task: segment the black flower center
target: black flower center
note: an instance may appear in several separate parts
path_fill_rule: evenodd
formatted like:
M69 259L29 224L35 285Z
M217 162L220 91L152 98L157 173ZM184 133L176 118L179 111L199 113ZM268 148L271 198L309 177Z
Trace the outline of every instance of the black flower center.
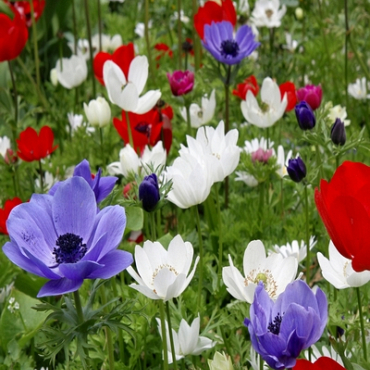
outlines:
M225 57L231 56L233 58L237 56L239 52L239 47L238 43L234 40L223 40L221 44L221 55Z
M145 122L140 122L135 126L135 130L143 134L145 134L148 138L150 137L151 129L151 125L149 123Z
M272 333L278 335L280 331L280 327L282 320L282 316L278 313L276 317L274 318L273 322L270 322L268 326L268 330Z
M57 247L54 248L53 254L55 255L55 259L57 264L66 263L75 263L79 261L85 255L87 250L86 245L82 243L82 238L77 235L71 233L67 233L59 236L56 242Z

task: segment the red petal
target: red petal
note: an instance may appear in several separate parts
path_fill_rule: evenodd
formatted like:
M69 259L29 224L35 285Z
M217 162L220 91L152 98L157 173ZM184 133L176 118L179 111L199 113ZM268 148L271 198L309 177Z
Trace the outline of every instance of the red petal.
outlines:
M130 66L132 60L134 59L135 55L134 46L131 42L126 45L123 45L116 49L112 56L112 60L119 66L125 75L126 79L128 79L129 66Z
M100 83L104 86L103 73L103 69L104 63L108 60L112 60L112 56L108 53L104 52L98 52L94 58L93 63L93 68L95 77L97 78Z

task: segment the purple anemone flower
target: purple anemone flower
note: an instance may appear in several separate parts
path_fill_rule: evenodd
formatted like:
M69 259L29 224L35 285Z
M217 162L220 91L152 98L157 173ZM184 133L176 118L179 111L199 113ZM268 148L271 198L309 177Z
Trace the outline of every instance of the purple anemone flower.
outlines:
M76 176L60 183L53 196L46 194L34 194L29 203L24 203L13 209L9 216L7 223L10 239L3 247L4 253L14 264L31 273L51 280L39 290L38 297L57 295L73 292L79 289L85 279L108 279L125 269L133 262L132 254L117 248L122 239L126 223L125 209L120 206L109 206L97 212L95 195L89 184L81 177Z
M277 370L294 367L296 363L296 359L299 355L301 351L306 349L319 340L323 332L327 322L328 316L328 306L327 299L324 293L318 288L315 295L304 281L298 280L289 284L286 288L284 292L280 295L275 303L264 289L263 283L261 281L256 289L253 303L250 308L250 319L246 318L244 324L248 327L253 347L262 357L270 367Z
M99 203L107 197L110 193L114 187L116 182L117 182L118 178L113 176L108 176L102 177L100 167L96 175L92 175L90 168L89 162L85 159L78 164L75 168L73 175L84 178L94 192L96 199L96 203ZM50 189L49 194L54 195L57 189L62 182L58 182Z
M234 38L233 29L233 25L227 21L223 21L221 22L213 23L210 25L205 25L204 30L204 41L202 41L203 46L210 52L215 59L222 63L230 65L238 64L243 59L251 54L261 43L256 42L251 27L244 25L240 27Z

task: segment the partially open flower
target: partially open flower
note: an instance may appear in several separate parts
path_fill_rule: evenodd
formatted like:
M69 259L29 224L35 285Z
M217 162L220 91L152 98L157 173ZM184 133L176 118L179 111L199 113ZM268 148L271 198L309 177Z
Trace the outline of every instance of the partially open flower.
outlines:
M188 93L192 91L194 84L194 73L188 70L184 71L177 70L172 73L173 74L167 73L167 77L169 81L172 93L175 96L180 96Z
M88 72L85 57L73 55L69 58L58 59L56 65L57 77L60 84L67 89L71 89L80 85L86 80Z
M152 173L151 175L145 176L139 187L139 198L142 202L143 209L148 212L150 212L154 210L156 206L160 199L158 180L156 174Z
M84 110L89 123L94 126L102 127L108 125L111 121L111 110L109 104L103 97L99 97L95 100L91 100L88 105L84 102Z
M331 138L334 144L339 145L344 145L346 141L346 131L344 122L337 118L331 129Z
M301 182L306 176L306 168L305 164L302 159L298 156L296 158L290 159L289 158L287 169L287 171L291 179L295 182Z

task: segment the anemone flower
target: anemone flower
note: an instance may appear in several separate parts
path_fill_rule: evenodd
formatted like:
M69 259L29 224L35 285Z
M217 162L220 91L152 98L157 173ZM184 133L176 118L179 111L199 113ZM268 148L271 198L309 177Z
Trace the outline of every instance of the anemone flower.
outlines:
M161 92L158 90L152 90L147 92L142 96L140 96L148 79L148 61L146 56L136 56L131 62L127 78L119 66L111 60L105 61L103 69L103 79L111 102L117 105L122 109L129 112L133 112L139 114L144 114L154 107L161 96Z
M181 320L179 328L178 333L172 329L173 340L174 344L175 354L175 360L177 361L183 358L188 355L192 355L196 356L203 352L204 350L209 349L216 345L216 342L214 342L210 339L203 336L199 336L200 322L200 318L198 315L193 321L190 326L184 319ZM168 356L168 363L170 364L174 362L172 356L171 346L169 338L169 329L166 321L167 340ZM161 321L157 318L157 322L160 335L162 336L162 330Z
M295 366L297 358L302 350L306 349L319 340L325 328L328 317L328 303L325 295L319 287L315 294L305 282L300 279L289 284L284 291L275 302L271 299L265 289L262 280L258 285L256 289L253 303L250 308L250 318L245 319L244 324L248 327L253 347L267 363L272 369L279 370L287 368L291 368Z
M128 267L133 261L131 254L117 248L122 239L126 223L125 209L120 206L109 206L97 213L95 193L83 177L75 176L61 183L53 196L46 194L34 194L29 203L24 203L13 209L8 219L7 224L10 240L3 248L3 252L12 262L26 271L50 280L38 292L38 297L66 294L78 290L85 279L110 278Z
M126 270L135 280L139 284L130 284L130 286L151 299L167 301L180 295L186 289L193 277L199 260L199 256L195 261L192 271L188 274L193 260L193 247L190 242L184 242L179 234L171 240L167 251L159 242L145 241L143 248L136 244L135 251L135 260L138 273L131 267Z
M260 107L253 93L249 90L246 96L246 100L242 100L241 105L242 114L248 122L261 128L266 128L275 124L283 115L286 109L288 102L286 94L282 98L278 85L271 78L267 77L263 81L261 89L261 99L264 105L264 110Z
M244 25L239 28L235 36L233 34L233 26L228 20L216 23L212 22L212 25L205 25L204 28L205 35L202 43L206 50L208 50L215 59L220 62L228 65L232 65L240 63L242 59L248 57L260 44L255 41L255 37L251 29L248 25Z
M260 240L255 240L249 243L245 251L243 261L244 277L233 264L231 257L229 256L230 267L223 267L222 274L223 280L229 293L236 299L252 303L256 289L260 281L264 283L266 291L270 298L276 300L285 289L287 285L295 279L297 273L298 263L296 258L292 257L285 258L279 254L273 253L266 257L265 247Z

